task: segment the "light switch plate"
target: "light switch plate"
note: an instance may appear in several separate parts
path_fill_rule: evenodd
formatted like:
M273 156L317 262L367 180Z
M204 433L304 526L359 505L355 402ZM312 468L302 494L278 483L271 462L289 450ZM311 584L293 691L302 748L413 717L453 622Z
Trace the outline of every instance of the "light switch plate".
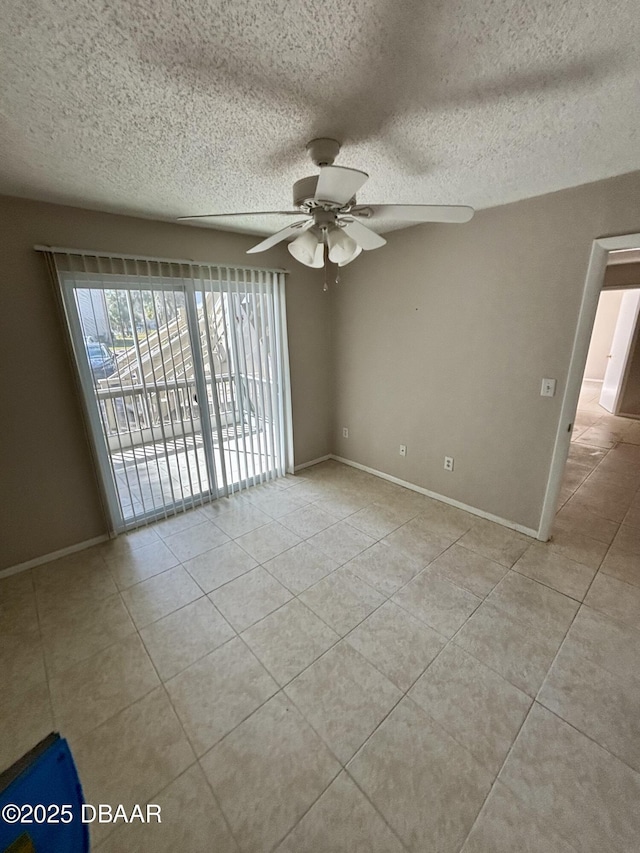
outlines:
M556 380L551 378L543 378L542 383L540 394L542 396L551 397L555 396L556 388Z

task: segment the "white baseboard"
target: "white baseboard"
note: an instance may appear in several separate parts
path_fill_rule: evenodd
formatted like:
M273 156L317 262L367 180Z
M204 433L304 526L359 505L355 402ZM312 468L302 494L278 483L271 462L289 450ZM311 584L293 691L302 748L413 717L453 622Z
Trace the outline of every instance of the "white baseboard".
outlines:
M534 538L538 537L536 531L429 490L386 473L334 454L329 454L296 466L294 470L299 471L332 459L381 478L444 503L450 505L517 531ZM78 543L0 571L0 578L4 578L69 555L89 548L106 541L111 538L108 533L94 538Z
M10 567L0 571L0 578L4 578L63 557L87 549L110 539L109 533L78 543L59 550Z
M350 466L374 475L386 480L434 499L519 532L537 539L537 531L463 503L431 491L417 485L353 461L332 454L330 458Z
M295 472L311 467L315 465L329 460L333 458L337 458L329 454L318 458L295 466L294 471Z

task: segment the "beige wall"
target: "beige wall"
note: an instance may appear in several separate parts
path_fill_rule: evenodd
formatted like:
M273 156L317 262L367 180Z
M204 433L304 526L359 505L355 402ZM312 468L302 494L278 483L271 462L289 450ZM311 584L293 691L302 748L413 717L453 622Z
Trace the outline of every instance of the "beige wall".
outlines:
M603 290L600 294L596 316L591 338L584 375L588 379L602 380L606 370L610 349L623 295L623 290Z
M93 467L56 312L51 288L42 257L32 250L35 243L155 256L247 264L246 249L257 241L252 237L0 197L0 276L0 401L0 570L103 534L105 529ZM286 267L292 271L286 282L296 464L328 454L332 395L329 344L330 306L319 275L295 263L281 246L264 257L265 265Z
M620 404L620 414L636 418L640 418L640 317L635 327L636 328L632 345L633 349L629 357L629 362L623 395Z
M625 176L481 212L467 225L419 226L389 235L389 244L378 252L366 253L344 271L343 281L334 295L334 355L336 366L336 411L333 446L340 455L534 530L538 527L592 240L597 237L640 231L640 172ZM554 399L539 397L542 377L556 377L559 389ZM444 454L455 457L454 473L443 471ZM397 452L401 442L409 447L406 459ZM342 426L349 427L349 439L342 438Z
M636 345L635 351L630 366L624 393L620 408L620 414L640 419L640 345Z

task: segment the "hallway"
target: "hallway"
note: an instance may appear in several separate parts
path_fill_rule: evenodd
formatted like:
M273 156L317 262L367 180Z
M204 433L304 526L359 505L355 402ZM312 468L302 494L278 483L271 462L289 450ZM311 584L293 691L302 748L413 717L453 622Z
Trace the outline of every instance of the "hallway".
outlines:
M573 541L574 560L590 551L596 560L599 553L603 556L602 571L634 584L640 585L640 433L640 421L612 416L597 404L601 383L586 381L583 385L570 450L560 497L553 538L556 545L571 550L571 534L580 534L583 542Z

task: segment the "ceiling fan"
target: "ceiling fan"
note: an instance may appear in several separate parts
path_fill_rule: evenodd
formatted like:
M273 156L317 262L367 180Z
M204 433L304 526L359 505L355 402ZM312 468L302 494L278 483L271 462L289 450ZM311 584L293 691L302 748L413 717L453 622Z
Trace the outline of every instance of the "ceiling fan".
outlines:
M320 268L326 263L325 244L329 260L341 267L351 262L364 250L372 250L384 245L386 240L364 224L362 220L378 221L384 218L414 222L465 223L475 214L473 208L466 206L416 205L364 205L356 203L356 194L369 177L367 173L356 169L332 165L341 148L338 141L327 138L317 138L308 143L306 147L314 164L320 168L320 174L299 179L293 186L293 204L298 209L286 211L266 211L224 214L209 214L179 217L180 221L229 216L266 215L306 216L303 220L296 221L249 249L248 253L262 252L295 235L287 247L293 258L310 267Z

